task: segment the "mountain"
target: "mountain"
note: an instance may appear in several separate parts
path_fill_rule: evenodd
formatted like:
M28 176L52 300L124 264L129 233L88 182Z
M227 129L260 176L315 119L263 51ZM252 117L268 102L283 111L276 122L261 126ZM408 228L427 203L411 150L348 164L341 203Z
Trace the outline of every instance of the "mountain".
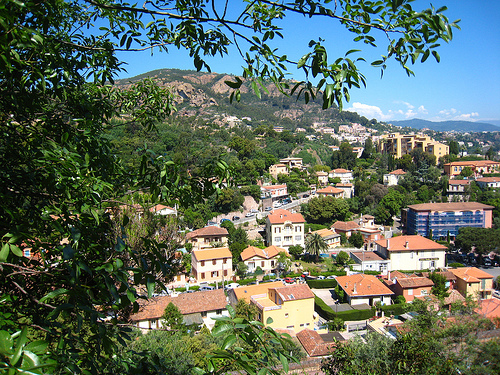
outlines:
M475 122L461 121L449 121L435 122L419 119L410 119L412 120L396 121L392 121L391 124L395 126L405 127L409 127L417 129L421 129L426 128L431 129L437 131L445 132L449 131L464 132L472 132L495 131L500 131L500 127L492 124L486 123Z
M257 97L253 91L249 82L244 82L241 88L241 101L230 103L229 98L232 89L224 82L229 81L235 82L235 77L227 74L209 73L175 69L160 69L129 78L116 81L117 86L126 87L140 79L149 78L153 79L161 86L167 88L175 95L174 101L177 110L171 117L180 121L188 120L192 123L209 123L220 124L230 117L236 117L243 120L248 124L257 124L262 123L266 125L280 126L292 131L299 127L307 128L315 123L328 125L357 123L379 130L387 130L388 126L366 118L354 112L340 111L334 106L326 110L322 110L322 96L312 98L307 105L302 98L291 95L287 96L282 94L271 82L266 82L261 90L261 98ZM291 88L295 82L289 81Z

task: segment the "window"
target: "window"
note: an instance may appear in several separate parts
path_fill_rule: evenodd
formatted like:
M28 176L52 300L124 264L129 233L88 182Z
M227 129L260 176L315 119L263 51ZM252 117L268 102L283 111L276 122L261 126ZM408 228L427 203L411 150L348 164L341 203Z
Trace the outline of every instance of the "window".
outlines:
M213 265L216 265L217 263L218 262L214 259L212 262Z
M223 260L223 264L227 264L227 258L224 258Z
M204 267L205 265L205 261L201 261L201 266Z
M413 295L413 289L408 289L408 295Z
M285 313L285 318L288 318L289 317L289 313Z
M228 271L226 270L224 270L224 276L227 276L228 275Z
M291 326L287 326L287 329L294 329L294 325L289 325Z
M481 289L485 289L486 287L486 281L487 280L483 279L481 281Z
M275 227L275 233L281 233L281 227Z
M219 275L219 271L213 271L211 274L212 278L220 276Z
M201 317L207 317L207 312L206 311L202 311L201 313Z
M275 266L275 262L273 259L271 262L271 267L274 267Z
M301 235L297 235L296 237L295 235L295 240L297 241L301 241L302 237Z
M284 239L285 242L291 242L292 240L292 236L285 236Z
M216 315L222 315L222 309L218 309L217 311L216 309Z
M201 279L205 279L205 273L201 273Z
M275 242L281 242L281 237L275 237Z
M265 265L265 261L261 261L261 267L264 267Z

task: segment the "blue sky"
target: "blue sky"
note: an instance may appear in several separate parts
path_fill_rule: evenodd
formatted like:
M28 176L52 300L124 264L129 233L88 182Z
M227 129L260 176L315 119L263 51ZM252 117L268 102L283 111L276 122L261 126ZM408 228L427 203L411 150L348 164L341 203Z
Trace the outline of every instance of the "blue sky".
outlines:
M489 122L500 125L500 24L500 0L441 0L432 4L437 8L444 4L449 8L445 13L450 21L461 19L460 30L454 30L454 37L450 44L443 43L439 50L442 62L438 63L431 57L424 63L412 66L415 76L410 77L396 64L391 64L380 79L380 70L370 66L370 62L376 59L386 51L382 46L376 49L352 41L353 35L345 31L335 22L319 19L312 21L299 17L289 17L283 25L285 38L277 45L292 58L297 59L308 51L307 44L312 39L324 38L331 61L353 48L362 49L361 55L368 61L358 66L367 78L367 88L351 90L351 101L345 104L345 109L355 111L364 116L382 121L400 120L419 118L433 121L456 120ZM127 62L127 73L121 74L119 78L127 78L156 69L166 68L195 69L187 53L178 51L174 48L168 53L125 53L118 56ZM228 56L209 60L213 72L241 74L241 60L238 54L233 52ZM423 9L431 6L428 1L417 0L413 5L413 9ZM305 78L302 72L293 69L291 78L301 80ZM383 41L382 35L374 35Z

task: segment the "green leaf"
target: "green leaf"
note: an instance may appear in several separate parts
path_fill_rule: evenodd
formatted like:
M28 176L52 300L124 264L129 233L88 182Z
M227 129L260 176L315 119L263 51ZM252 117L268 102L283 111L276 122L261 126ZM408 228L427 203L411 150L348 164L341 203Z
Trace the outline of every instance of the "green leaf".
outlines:
M63 259L65 260L69 260L73 258L76 252L76 250L72 247L69 245L68 245L64 247L63 252Z
M41 354L45 353L48 346L48 343L44 340L36 340L26 345L25 350L31 351L32 352L36 354Z
M236 335L232 334L232 335L227 336L223 343L221 348L222 350L226 350L232 346L237 340L237 339Z
M438 63L440 62L440 57L437 51L432 51L432 54Z
M18 246L11 244L10 245L10 249L14 255L18 256L19 257L23 257L23 252Z
M282 364L284 372L287 373L288 373L289 369L289 364L287 359L280 351L279 356L279 358Z
M212 335L216 336L216 337L222 334L223 333L228 331L232 329L232 326L228 324L223 324L219 325L212 330Z
M43 303L48 300L50 300L60 295L66 294L68 291L67 289L61 288L59 289L58 289L49 293L40 299L40 302Z
M10 355L14 352L12 348L13 344L13 340L10 334L6 331L1 330L3 331L0 331L0 354L6 355L4 356Z
M9 243L4 243L0 252L0 262L4 262L7 260L10 250L10 245Z

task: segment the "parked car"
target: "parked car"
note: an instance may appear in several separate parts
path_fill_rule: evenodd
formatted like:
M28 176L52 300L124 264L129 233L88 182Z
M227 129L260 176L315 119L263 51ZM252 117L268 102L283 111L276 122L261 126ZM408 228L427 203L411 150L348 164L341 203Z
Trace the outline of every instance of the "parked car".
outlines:
M266 208L265 206L265 211L272 211L273 208L271 206L267 206Z
M215 290L215 287L213 286L203 286L198 289L201 291L208 291Z
M222 219L221 218L220 223L222 223L228 221L232 221L229 219L224 219L226 218Z
M311 195L307 194L305 194L301 196L303 197L301 198L307 198Z
M325 278L327 279L336 279L336 276L334 275L330 275Z
M260 211L256 209L251 209L250 212L253 213L257 213Z
M251 217L255 216L255 214L251 212L249 212L244 216L247 217Z
M487 258L484 258L483 261L483 266L486 268L492 267L492 263L491 259Z
M496 290L494 291L493 291L492 295L495 299L496 298L500 299L500 291Z
M295 281L295 280L289 277L285 277L284 280L285 283L290 284L294 283Z
M320 275L316 278L319 280L322 280L326 278L324 277L326 276Z
M232 221L240 220L240 217L238 216L233 216L232 219Z
M236 288L240 286L238 283L229 283L229 284L225 286L226 291L227 290Z

